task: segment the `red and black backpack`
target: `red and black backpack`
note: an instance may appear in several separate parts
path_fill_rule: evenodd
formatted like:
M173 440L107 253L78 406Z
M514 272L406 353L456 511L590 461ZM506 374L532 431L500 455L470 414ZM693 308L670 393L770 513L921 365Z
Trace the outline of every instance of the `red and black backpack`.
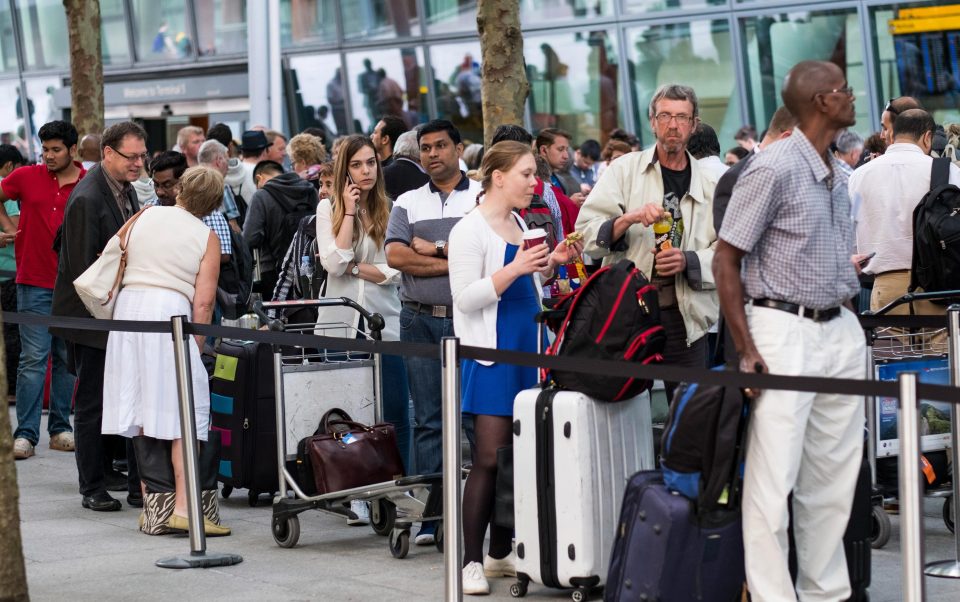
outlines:
M547 322L557 337L546 354L566 357L630 361L647 364L661 361L666 338L660 319L657 290L629 260L622 260L615 265L602 267L576 291L560 299L552 313L561 317ZM619 401L633 397L653 385L650 381L631 378L552 370L544 373L544 382L553 382L562 388L583 393L601 401Z

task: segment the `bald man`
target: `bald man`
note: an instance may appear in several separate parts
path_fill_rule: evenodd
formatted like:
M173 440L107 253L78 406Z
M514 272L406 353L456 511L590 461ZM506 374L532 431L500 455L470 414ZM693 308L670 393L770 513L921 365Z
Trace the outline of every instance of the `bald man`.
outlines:
M86 134L80 141L78 148L78 157L81 161L84 169L90 170L95 164L99 163L101 159L100 138L100 134Z
M758 154L741 173L723 221L713 265L722 311L732 335L742 371L854 379L866 379L864 335L848 301L859 293L857 272L851 257L854 241L846 174L828 148L840 130L855 124L854 94L839 67L830 62L804 61L793 67L785 78L781 94L785 105L799 122L794 134ZM754 399L748 435L742 506L745 561L749 588L754 599L772 602L846 600L851 593L842 539L849 519L856 482L862 459L864 413L862 396L747 389ZM795 591L788 566L788 496L792 493L798 570Z

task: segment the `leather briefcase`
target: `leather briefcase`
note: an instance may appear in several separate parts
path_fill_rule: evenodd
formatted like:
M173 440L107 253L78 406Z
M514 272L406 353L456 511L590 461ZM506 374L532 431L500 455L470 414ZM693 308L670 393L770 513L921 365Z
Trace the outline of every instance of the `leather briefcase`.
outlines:
M385 423L368 426L357 422L345 420L326 421L326 432L310 437L305 446L313 472L317 494L322 494L394 480L403 476L403 468L393 424Z

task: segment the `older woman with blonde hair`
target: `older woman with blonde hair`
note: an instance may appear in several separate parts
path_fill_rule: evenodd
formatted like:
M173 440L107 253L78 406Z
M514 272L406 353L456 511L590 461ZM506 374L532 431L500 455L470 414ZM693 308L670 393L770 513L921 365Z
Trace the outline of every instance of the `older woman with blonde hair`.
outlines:
M322 164L326 159L326 152L321 139L314 135L301 133L291 139L286 148L294 172L302 175L310 166Z
M169 321L172 316L185 315L194 323L209 324L212 318L220 261L220 243L216 235L200 219L219 207L223 197L223 176L212 168L200 166L188 169L179 180L181 189L174 206L145 208L131 229L127 249L128 260L113 316L116 320ZM166 527L175 530L187 530L187 506L175 365L170 335L162 333L111 332L107 344L104 378L102 433L132 437L138 435L172 441L171 454L175 484L174 509ZM210 422L210 399L208 378L200 357L204 337L197 335L189 350L198 440L206 441ZM207 535L228 535L230 530L204 519Z

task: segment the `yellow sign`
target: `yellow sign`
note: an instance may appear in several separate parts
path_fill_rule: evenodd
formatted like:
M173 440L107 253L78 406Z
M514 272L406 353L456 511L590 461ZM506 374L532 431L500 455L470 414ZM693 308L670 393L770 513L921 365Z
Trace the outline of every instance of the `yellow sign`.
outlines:
M920 19L960 15L960 5L949 5L945 6L938 6L918 8L912 8L900 9L898 12L898 19Z
M960 30L960 11L952 16L944 17L915 18L909 19L896 19L890 20L889 25L890 33L894 35Z

